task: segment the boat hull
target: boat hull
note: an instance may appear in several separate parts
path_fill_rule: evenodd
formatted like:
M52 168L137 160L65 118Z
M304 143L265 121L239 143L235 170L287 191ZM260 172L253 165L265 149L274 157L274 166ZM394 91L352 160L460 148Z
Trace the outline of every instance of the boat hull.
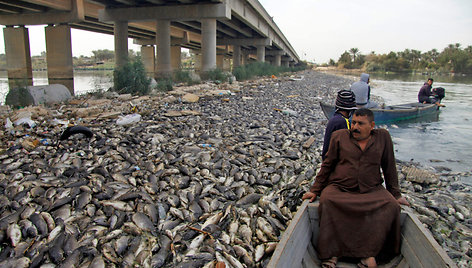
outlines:
M370 109L374 114L375 121L377 124L398 122L401 121L409 121L421 119L437 119L439 112L439 107L434 104L410 103L405 104L386 106L382 109ZM320 105L326 118L330 119L333 115L335 111L334 105L327 104L320 101Z
M292 221L282 236L267 267L271 268L286 267L321 267L321 261L317 258L316 247L317 237L319 228L318 203L310 203L306 199L298 210ZM430 233L422 224L409 208L402 208L401 216L402 228L402 234L401 254L392 259L387 263L379 264L379 268L391 268L395 267L400 268L415 267L419 268L440 267L448 267L455 268L457 267L435 240ZM341 260L336 267L357 267L356 263Z

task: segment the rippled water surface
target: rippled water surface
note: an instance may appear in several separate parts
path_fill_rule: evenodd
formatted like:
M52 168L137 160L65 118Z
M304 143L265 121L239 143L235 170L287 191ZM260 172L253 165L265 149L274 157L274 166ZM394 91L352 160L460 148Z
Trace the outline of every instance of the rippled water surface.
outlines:
M432 166L439 170L450 169L454 172L472 172L472 77L457 76L453 77L449 76L433 76L435 82L432 87L444 87L446 91L446 98L441 102L447 106L441 109L438 118L415 122L411 122L388 126L390 132L395 143L396 157L402 160L412 160L426 166ZM417 93L427 78L426 76L388 76L376 77L374 74L371 78L372 93L384 98L386 104L396 104L417 101ZM472 184L472 177L468 176L463 179L467 184Z

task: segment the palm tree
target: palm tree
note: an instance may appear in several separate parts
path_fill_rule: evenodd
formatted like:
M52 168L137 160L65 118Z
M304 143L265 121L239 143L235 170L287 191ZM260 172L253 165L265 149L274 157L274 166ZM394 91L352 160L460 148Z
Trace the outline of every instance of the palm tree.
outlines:
M355 61L357 56L358 56L359 52L359 49L357 48L351 48L349 51L352 56L353 62Z

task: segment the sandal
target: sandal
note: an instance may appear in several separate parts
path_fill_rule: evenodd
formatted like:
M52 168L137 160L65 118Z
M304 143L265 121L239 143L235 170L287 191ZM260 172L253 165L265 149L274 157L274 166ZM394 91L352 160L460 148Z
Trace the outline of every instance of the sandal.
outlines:
M365 264L361 261L357 264L357 267L360 268L378 268L378 266L369 266Z
M334 268L338 267L336 266L338 259L337 257L332 257L332 258L324 260L323 262L322 260L321 267L324 268Z

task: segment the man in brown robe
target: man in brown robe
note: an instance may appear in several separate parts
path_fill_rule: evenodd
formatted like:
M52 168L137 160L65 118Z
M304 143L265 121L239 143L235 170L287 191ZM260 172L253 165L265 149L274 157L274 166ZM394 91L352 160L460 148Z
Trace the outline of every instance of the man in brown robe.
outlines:
M387 130L383 129L374 129L375 124L373 113L367 109L359 109L354 113L350 130L346 129L335 131L332 135L326 158L323 162L320 170L309 192L304 194L303 199L310 199L310 203L320 196L319 214L320 218L320 226L318 238L318 251L323 267L335 267L339 257L351 257L360 258L359 267L377 267L375 257L382 251L389 254L398 254L400 246L400 204L408 205L406 199L402 197L399 188L392 140ZM381 168L385 179L386 190L384 187L380 170Z

